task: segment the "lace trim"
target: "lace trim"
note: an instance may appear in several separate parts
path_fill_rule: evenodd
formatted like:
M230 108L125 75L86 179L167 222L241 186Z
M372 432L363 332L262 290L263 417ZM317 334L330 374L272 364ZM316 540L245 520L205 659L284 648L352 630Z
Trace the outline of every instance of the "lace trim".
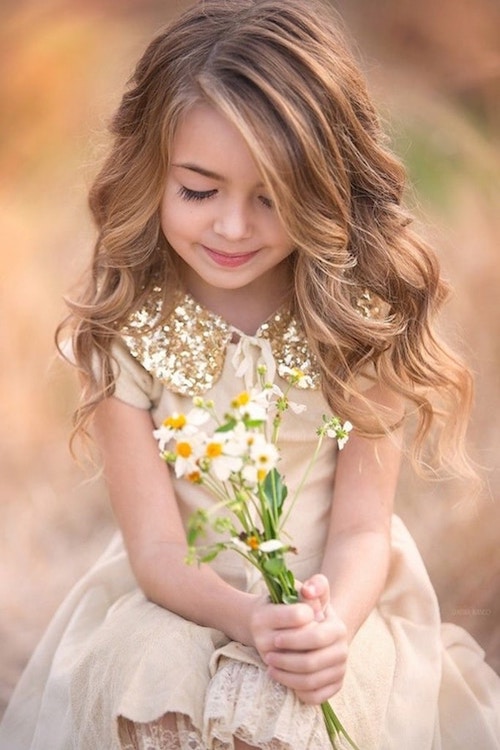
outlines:
M222 657L207 694L205 708L205 732L204 739L208 747L218 747L213 742L227 743L223 746L233 747L233 738L237 737L252 746L265 750L297 750L302 747L311 750L325 750L329 744L320 707L301 703L294 693L268 677L264 668Z
M206 698L203 732L199 731L187 715L176 713L168 713L156 720L145 723L134 722L120 716L118 723L120 746L121 750L234 750L234 739L238 738L251 746L266 750L296 750L301 747L310 750L325 750L330 744L325 731L323 718L319 707L301 703L292 692L269 678L264 670L254 665L222 657L221 662L211 682Z
M119 729L120 745L122 750L206 750L206 746L203 742L201 736L187 716L180 714L168 714L157 720L146 723L133 722L121 717L119 721ZM213 750L224 750L228 747L216 742Z

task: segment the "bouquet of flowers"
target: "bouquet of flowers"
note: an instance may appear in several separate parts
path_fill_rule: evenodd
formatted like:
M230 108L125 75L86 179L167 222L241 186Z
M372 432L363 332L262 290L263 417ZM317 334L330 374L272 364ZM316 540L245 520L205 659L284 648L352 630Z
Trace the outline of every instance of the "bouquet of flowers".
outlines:
M275 603L296 603L299 599L293 572L287 568L285 554L296 551L292 544L283 540L285 523L316 460L325 437L336 439L340 451L347 442L352 425L337 418L323 416L323 422L317 430L318 439L316 448L299 485L288 502L288 489L278 468L280 454L277 445L280 427L284 412L289 409L297 413L306 408L289 400L290 387L308 387L308 376L295 369L281 367L279 373L289 384L285 391L265 380L266 367L258 366L258 386L235 396L222 418L216 412L214 403L198 397L193 398L193 408L186 414L171 414L153 434L159 443L161 457L173 467L176 476L206 487L217 501L208 509L200 508L189 518L187 534L189 552L187 562L209 562L224 550L234 550L258 570L267 587L271 601ZM337 747L337 741L342 735L354 749L359 750L342 725L329 703L325 701L321 706L327 732L333 748ZM209 526L221 537L220 541L204 547L197 544ZM217 426L209 435L201 427L211 420Z

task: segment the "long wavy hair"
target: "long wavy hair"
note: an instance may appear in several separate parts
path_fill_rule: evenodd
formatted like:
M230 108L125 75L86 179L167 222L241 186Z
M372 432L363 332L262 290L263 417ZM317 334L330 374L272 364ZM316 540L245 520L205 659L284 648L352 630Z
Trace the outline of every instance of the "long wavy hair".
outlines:
M157 34L140 60L111 124L113 143L90 192L89 202L98 231L92 262L77 299L68 302L74 359L83 377L82 399L75 415L75 433L84 432L97 404L114 390L111 344L133 312L141 307L161 279L166 312L178 280L173 253L160 229L159 211L173 138L183 114L196 102L208 102L230 119L244 138L258 164L293 241L294 304L320 367L324 394L333 411L351 419L365 434L378 435L393 428L359 408L357 377L369 369L373 377L404 398L417 422L411 451L417 465L424 465L426 437L437 434L437 463L463 475L471 472L463 443L473 390L469 372L437 335L433 319L448 293L435 255L413 231L409 214L401 207L406 173L389 149L361 72L347 45L339 18L324 4L307 0L202 0Z

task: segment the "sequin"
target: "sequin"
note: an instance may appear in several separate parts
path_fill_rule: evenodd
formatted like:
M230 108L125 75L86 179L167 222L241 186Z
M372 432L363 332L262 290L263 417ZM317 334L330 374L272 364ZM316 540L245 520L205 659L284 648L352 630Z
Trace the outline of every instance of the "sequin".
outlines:
M371 293L368 289L364 289L360 296L356 300L356 308L361 316L368 319L380 319L382 314L381 307L381 299Z
M181 296L166 318L162 319L162 296L160 288L156 288L145 306L133 314L121 332L122 337L130 352L144 368L158 379L171 391L188 396L200 395L211 389L221 375L228 345L235 336L244 338L245 334L231 326L221 317L197 303L189 294ZM321 383L317 361L308 346L302 326L288 308L282 308L260 326L254 337L268 340L278 368L281 364L299 370L309 377L310 388L317 389Z

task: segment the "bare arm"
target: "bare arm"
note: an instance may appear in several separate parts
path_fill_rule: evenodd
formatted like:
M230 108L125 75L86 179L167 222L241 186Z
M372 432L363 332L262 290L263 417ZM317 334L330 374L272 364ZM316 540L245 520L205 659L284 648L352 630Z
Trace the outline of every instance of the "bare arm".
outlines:
M346 625L349 642L375 605L383 589L387 576L390 553L390 525L395 492L400 468L402 435L400 429L390 435L377 439L370 439L353 434L344 450L339 454L336 474L329 535L322 570L329 580L331 589L331 603L336 613ZM396 421L402 416L402 407L398 398L376 385L367 395L376 407L391 415L392 420Z
M353 435L345 449L339 456L332 509L329 535L322 568L330 583L332 607L346 626L349 642L375 605L383 589L387 576L390 554L390 523L401 458L401 435L397 433L390 436L374 440Z
M102 454L105 476L114 513L122 532L133 570L139 584L147 597L156 603L194 622L222 630L232 639L245 643L251 642L248 624L251 609L255 606L255 596L239 591L225 582L208 566L189 566L184 562L187 551L185 535L168 468L159 458L157 443L152 434L153 424L149 412L133 407L113 397L107 399L97 407L95 422L95 435Z

